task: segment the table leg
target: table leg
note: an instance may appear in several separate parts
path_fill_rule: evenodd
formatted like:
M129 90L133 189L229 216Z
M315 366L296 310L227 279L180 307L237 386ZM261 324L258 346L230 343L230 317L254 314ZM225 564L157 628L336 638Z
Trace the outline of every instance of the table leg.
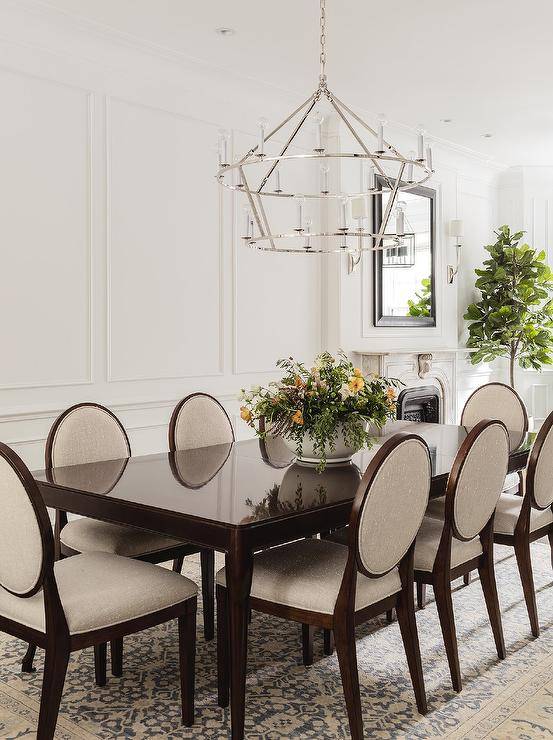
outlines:
M247 647L249 603L253 566L252 552L244 545L242 533L238 529L232 535L229 551L226 555L226 580L228 596L228 604L230 655L230 688L232 740L243 740L244 736Z

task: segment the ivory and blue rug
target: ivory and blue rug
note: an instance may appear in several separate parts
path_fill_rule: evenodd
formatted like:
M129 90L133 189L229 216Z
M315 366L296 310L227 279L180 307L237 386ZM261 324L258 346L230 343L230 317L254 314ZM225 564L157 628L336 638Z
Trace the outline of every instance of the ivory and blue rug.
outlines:
M434 602L417 614L430 712L424 719L416 711L398 627L379 619L359 628L357 646L366 738L448 738L464 739L553 738L553 573L548 545L534 544L532 552L542 635L535 641L531 636L515 561L509 548L497 548L497 577L508 656L502 663L497 658L478 580L455 592L454 598L464 690L460 695L453 693ZM67 676L56 737L61 740L131 738L184 738L221 739L229 737L229 711L217 708L215 644L203 642L201 613L198 620L198 636L195 727L184 730L179 722L179 690L175 624L155 628L125 640L124 678L109 677L107 686L101 689L94 686L92 651L73 654ZM271 740L279 738L348 738L349 734L336 656L322 657L322 635L316 635L316 663L308 669L302 667L298 625L255 613L251 624L247 695L246 736L256 740ZM0 738L34 738L38 711L43 665L41 651L37 651L36 674L19 673L24 644L1 634L2 658L0 662ZM191 557L185 567L185 574L198 580L199 564Z

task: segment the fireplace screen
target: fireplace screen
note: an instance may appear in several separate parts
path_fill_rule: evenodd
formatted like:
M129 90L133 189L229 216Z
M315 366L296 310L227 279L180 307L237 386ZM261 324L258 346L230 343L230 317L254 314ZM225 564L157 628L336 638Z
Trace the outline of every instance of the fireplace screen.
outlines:
M418 422L440 423L441 408L441 396L439 390L434 386L423 386L421 387L407 388L400 393L398 398L397 413L397 419Z

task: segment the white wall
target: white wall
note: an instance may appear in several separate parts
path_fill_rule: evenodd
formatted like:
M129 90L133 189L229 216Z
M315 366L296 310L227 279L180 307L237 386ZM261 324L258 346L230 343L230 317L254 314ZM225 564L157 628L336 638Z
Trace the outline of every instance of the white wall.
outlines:
M2 334L0 372L0 439L14 446L33 468L41 465L46 434L57 413L72 403L91 399L111 406L128 429L135 453L166 449L167 422L176 401L199 388L218 396L230 412L240 436L247 430L237 418L236 391L242 386L271 379L278 357L294 354L308 359L324 348L365 349L410 348L422 351L456 347L464 340L460 316L470 298L474 267L482 260L481 245L489 241L492 227L498 224L496 170L462 150L434 144L438 198L437 251L438 325L430 329L375 329L372 325L371 258L365 254L362 269L348 276L344 259L261 254L244 249L239 241L238 210L231 197L220 192L213 177L216 164L214 149L218 128L230 128L235 152L249 148L259 114L276 121L302 101L254 82L213 71L172 53L108 35L94 27L51 12L37 2L0 3L0 193L2 206L0 222ZM448 220L460 216L466 225L461 273L453 287L446 284L446 265L454 260L454 248L445 231ZM492 376L490 367L475 369L460 363L460 396ZM394 140L411 148L413 132L393 131Z
M435 254L437 318L435 327L408 328L398 327L375 327L373 320L373 262L371 254L365 254L362 263L355 273L348 275L345 259L340 268L338 303L341 317L339 344L350 350L373 351L409 350L422 353L448 349L464 348L466 340L465 322L461 319L466 307L475 298L474 281L474 269L484 259L482 245L488 243L497 224L497 180L499 169L463 151L434 142L433 147L435 175L427 185L436 190L436 250ZM459 411L472 390L493 378L493 368L487 365L473 367L467 360L467 354L460 352L457 361L457 407ZM448 235L448 223L453 218L463 218L465 233L459 275L451 286L447 281L447 266L456 261L455 242ZM391 131L390 139L407 150L413 148L413 135L401 130Z
M132 447L138 453L166 449L167 422L176 401L188 393L202 388L218 397L230 412L240 436L248 429L237 418L236 392L242 385L269 380L279 357L294 353L309 357L321 350L320 261L300 256L291 263L285 255L266 255L245 250L237 241L233 198L222 194L215 180L217 129L230 128L237 153L249 147L259 113L274 117L292 109L299 101L247 81L239 81L144 48L121 43L35 5L0 4L0 203L2 358L0 365L0 439L12 445L32 467L41 466L45 439L52 421L64 407L86 399L108 404L129 428Z
M520 229L525 231L525 239L533 248L546 250L549 265L553 267L553 166L511 167L501 175L499 182L499 211L501 223L509 223L514 230ZM537 426L553 408L553 370L546 366L540 373L518 369L516 380L517 388L524 398ZM506 374L505 363L502 369Z

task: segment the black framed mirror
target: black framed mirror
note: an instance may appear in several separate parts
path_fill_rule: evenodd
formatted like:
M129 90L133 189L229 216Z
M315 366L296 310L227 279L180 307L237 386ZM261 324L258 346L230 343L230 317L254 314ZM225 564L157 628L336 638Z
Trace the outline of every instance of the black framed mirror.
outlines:
M395 230L395 214L398 208L402 210L406 235L400 245L374 252L374 326L417 327L430 327L436 325L435 285L435 210L436 190L420 186L408 191L400 192L390 218L390 232ZM373 197L373 211L372 215L375 233L379 229L390 193L383 188L384 180L379 177L377 182L383 194Z

